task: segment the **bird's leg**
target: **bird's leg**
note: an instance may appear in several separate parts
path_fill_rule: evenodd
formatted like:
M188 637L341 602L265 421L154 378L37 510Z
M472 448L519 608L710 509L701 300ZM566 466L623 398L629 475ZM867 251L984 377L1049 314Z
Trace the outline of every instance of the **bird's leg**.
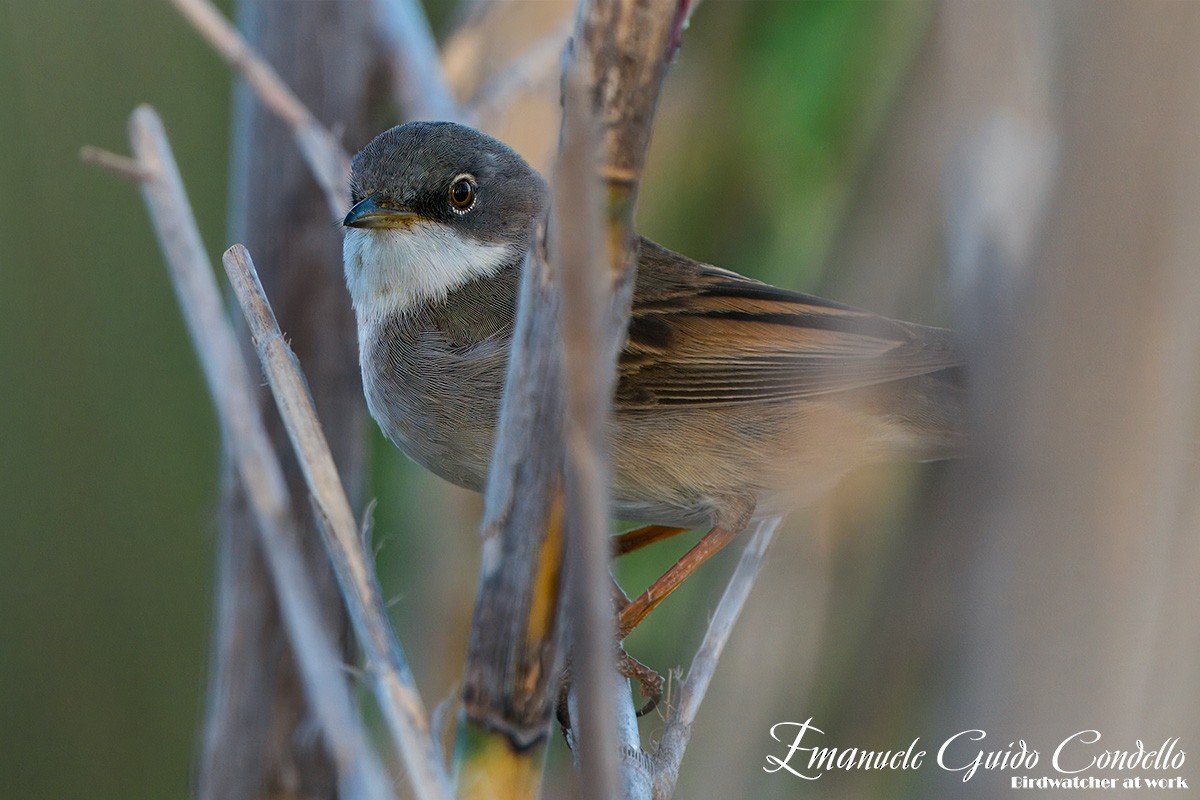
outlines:
M617 643L618 671L625 678L639 682L641 693L648 701L635 713L639 718L654 710L662 700L663 678L657 672L629 655L620 643L621 635ZM656 542L675 536L689 529L685 528L655 525L647 525L624 532L614 537L614 557L633 552ZM555 705L556 716L563 735L569 746L571 742L569 734L571 723L569 708L569 697L573 677L571 660L569 654L561 677ZM610 575L612 600L618 616L618 624L620 628L620 615L632 603L615 578Z
M649 713L657 707L662 697L663 678L656 672L631 656L617 640L618 670L623 677L638 681L643 696L647 698L647 702L635 713L640 717ZM611 589L614 606L618 615L630 604L630 600L616 580L612 578ZM564 716L560 710L560 724Z
M619 557L643 548L658 541L673 537L688 530L687 528L656 525L647 525L618 534L614 539L614 556Z
M619 611L618 618L618 639L623 639L660 603L703 563L722 549L735 537L740 528L718 526L713 528L690 550L640 595Z
M742 503L746 506L736 518L736 524L716 525L674 565L637 598L629 601L619 586L613 581L614 602L617 606L618 641L622 640L664 599L703 563L726 546L748 522L753 505ZM663 680L658 673L630 656L619 646L619 670L623 676L637 680L641 686L642 694L649 699L637 715L642 716L653 710L661 700ZM648 525L617 535L615 545L615 555L620 556L688 530L684 528L656 525Z

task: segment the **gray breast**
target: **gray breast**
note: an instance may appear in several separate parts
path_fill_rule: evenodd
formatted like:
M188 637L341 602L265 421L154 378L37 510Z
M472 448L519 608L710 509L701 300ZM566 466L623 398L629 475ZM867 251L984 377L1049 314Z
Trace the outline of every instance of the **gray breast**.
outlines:
M506 371L514 318L518 274L516 268L506 268L500 274L471 282L450 293L444 301L402 312L383 321L360 355L367 403L373 416L386 435L410 458L451 482L478 491L484 487Z

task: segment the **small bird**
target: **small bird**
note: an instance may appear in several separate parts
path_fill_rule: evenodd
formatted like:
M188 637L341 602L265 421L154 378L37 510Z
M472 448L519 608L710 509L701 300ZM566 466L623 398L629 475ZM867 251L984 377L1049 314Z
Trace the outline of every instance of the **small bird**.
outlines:
M960 360L949 331L885 318L832 301L788 291L691 259L639 237L637 273L626 343L620 355L609 435L614 517L646 526L617 537L616 551L621 554L690 528L711 528L692 550L618 614L621 638L703 562L754 521L782 514L817 499L857 464L892 459L932 460L957 454L964 440ZM466 126L444 122L412 122L381 133L353 158L351 180L353 206L343 220L345 277L356 315L362 376L369 410L388 438L412 459L451 482L480 492L485 484L512 341L521 266L548 201L547 183L517 153L501 142Z

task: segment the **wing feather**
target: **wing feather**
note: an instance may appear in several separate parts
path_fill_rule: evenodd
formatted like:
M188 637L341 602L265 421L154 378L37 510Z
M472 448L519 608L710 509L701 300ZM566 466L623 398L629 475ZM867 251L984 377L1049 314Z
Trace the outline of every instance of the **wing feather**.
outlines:
M943 370L960 364L948 331L896 321L832 301L774 287L719 268L700 264L642 239L639 269L627 342L620 359L617 400L625 406L712 404L798 399L861 388Z

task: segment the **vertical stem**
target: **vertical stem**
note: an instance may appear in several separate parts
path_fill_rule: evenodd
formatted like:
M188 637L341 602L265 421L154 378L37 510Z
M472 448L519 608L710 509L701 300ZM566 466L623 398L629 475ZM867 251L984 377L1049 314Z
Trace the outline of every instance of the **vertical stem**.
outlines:
M340 656L320 614L310 575L304 563L287 487L254 398L254 384L225 311L209 259L206 254L170 147L158 116L146 105L134 111L129 138L143 174L142 190L163 251L179 302L216 406L224 440L230 451L254 514L264 554L308 702L312 706L337 769L341 792L344 797L386 798L391 795L342 671Z
M573 688L579 695L578 712L573 718L583 797L603 799L619 796L619 767L616 732L619 708L632 715L628 692L616 694L616 629L609 585L611 550L609 527L610 480L606 436L615 376L614 365L625 321L607 314L612 298L602 237L600 185L595 176L598 140L586 96L587 83L583 68L576 62L568 69L564 86L564 122L554 194L555 207L572 209L552 219L553 257L562 292L561 316L566 411L564 424L568 523L567 549L567 602L570 610Z
M562 462L562 391L559 376L558 291L550 279L542 247L537 244L525 260L505 393L487 485L483 553L463 689L464 718L458 733L456 782L462 799L537 797L551 715L551 700L559 678L559 605L563 539ZM544 239L540 230L534 241Z
M311 389L334 449L334 458L353 498L361 494L365 420L355 354L355 326L340 275L340 243L327 202L292 140L292 131L256 100L249 86L240 84L235 97L230 225L235 239L245 241L270 268L262 276L297 353L307 367ZM203 748L198 769L198 794L201 800L253 800L266 788L281 798L332 797L335 792L333 768L322 741L304 735L311 712L301 694L268 575L257 542L256 524L237 482L226 477L222 507L213 652ZM315 118L347 125L347 142L366 141L371 130L373 42L369 9L354 3L277 3L264 0L241 0L238 6L240 26ZM343 649L348 645L348 625L338 587L315 529L300 471L291 458L284 465L295 516L310 533L299 540L328 632ZM283 431L275 421L267 423L278 452L287 452ZM271 403L260 391L260 406Z

